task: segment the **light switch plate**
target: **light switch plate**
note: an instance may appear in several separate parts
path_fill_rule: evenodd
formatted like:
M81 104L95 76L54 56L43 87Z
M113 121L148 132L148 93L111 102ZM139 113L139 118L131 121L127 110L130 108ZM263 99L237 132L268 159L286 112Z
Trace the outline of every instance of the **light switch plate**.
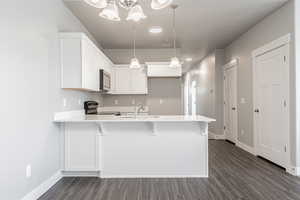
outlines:
M245 104L246 102L245 98L241 98L240 102L241 104Z
M26 168L26 178L30 178L32 173L31 170L31 165L27 165Z
M65 98L63 98L63 107L66 107L67 105L67 99Z
M114 104L117 105L118 105L119 101L118 103L118 100L114 100Z

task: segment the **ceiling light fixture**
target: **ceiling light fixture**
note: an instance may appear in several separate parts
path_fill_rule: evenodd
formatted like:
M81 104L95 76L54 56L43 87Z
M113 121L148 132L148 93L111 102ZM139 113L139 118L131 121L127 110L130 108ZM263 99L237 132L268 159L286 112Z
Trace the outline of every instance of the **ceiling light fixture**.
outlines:
M175 20L176 14L176 10L178 7L178 5L172 5L171 7L173 10L173 28L174 44L173 42L174 52L175 55L172 59L171 57L170 67L181 67L181 63L178 57L177 56L176 41L176 29L175 25L176 27Z
M120 21L119 13L117 4L128 11L128 15L127 20L132 20L136 22L146 18L146 16L140 4L139 5L139 0L84 0L86 3L94 7L102 9L103 8L102 12L98 15L106 19L114 21ZM155 10L163 9L164 8L170 5L173 1L174 0L151 0L151 8Z
M105 8L107 5L107 0L84 0L86 3L94 7L98 8L102 9L100 8Z
M119 5L124 8L128 10L136 5L138 0L119 0Z
M149 32L154 34L158 34L162 32L162 28L159 26L154 26L149 28Z
M107 7L105 7L99 15L100 17L113 21L120 21L119 12L118 8L116 4L115 0L110 0L108 3Z
M152 0L151 4L151 8L155 10L157 10L165 8L169 6L174 1L172 0Z
M140 62L139 61L136 57L136 29L134 26L134 33L133 48L133 59L132 57L130 65L129 67L135 69L141 68Z
M137 22L141 20L146 18L146 16L143 11L141 6L138 4L136 5L130 9L128 15L127 19L128 21L131 20Z
M190 62L194 59L190 57L188 57L184 59L186 60L184 61Z

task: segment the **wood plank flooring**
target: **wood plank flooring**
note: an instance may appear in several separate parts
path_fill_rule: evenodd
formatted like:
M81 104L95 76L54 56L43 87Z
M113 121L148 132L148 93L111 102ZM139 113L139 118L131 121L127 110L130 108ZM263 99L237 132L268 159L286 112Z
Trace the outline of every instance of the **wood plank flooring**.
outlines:
M209 145L209 155L210 177L206 179L191 178L187 179L110 179L88 178L64 178L60 181L38 200L300 200L300 178L294 177L286 173L280 168L262 159L256 157L242 150L227 142L210 140Z

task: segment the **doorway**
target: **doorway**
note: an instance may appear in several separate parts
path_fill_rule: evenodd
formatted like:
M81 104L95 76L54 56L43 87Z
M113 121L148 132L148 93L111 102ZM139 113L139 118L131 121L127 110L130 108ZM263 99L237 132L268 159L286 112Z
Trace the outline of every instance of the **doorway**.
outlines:
M277 42L275 41L270 45L257 50L253 54L253 65L254 101L254 120L255 144L256 154L273 162L287 169L289 160L289 136L290 132L289 127L289 43L282 43L284 38L280 38Z
M234 60L228 64L224 66L224 131L225 139L235 144L237 141L237 134L238 128L237 119L237 60Z

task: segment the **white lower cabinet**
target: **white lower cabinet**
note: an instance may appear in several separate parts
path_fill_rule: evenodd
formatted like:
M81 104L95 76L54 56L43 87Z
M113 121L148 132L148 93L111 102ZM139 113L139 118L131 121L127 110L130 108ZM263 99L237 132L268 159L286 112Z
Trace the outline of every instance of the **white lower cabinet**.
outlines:
M91 172L100 171L100 139L101 138L98 133L96 125L88 123L65 123L65 151L64 158L65 162L64 171L72 172Z
M114 77L113 80L113 87L112 94L148 94L148 92L147 75L145 67L143 67L139 69L132 69L127 65L118 65L113 68Z

